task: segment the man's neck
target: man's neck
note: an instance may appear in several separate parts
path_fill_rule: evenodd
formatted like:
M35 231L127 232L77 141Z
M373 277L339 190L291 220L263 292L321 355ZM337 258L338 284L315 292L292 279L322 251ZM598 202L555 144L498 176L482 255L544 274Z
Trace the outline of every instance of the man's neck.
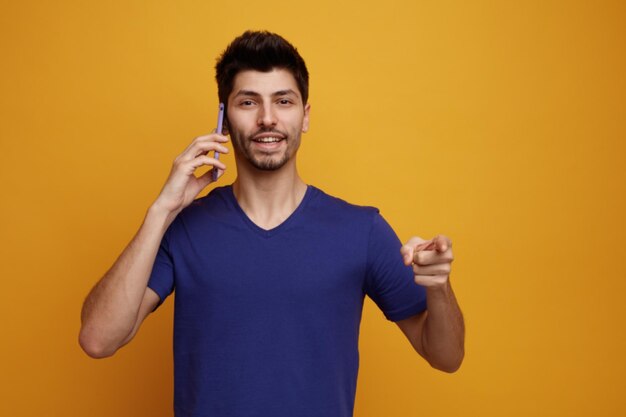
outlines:
M237 178L233 185L233 191L240 206L248 217L258 226L266 230L274 228L281 224L294 212L301 202L306 192L307 186L301 179L294 167L282 167L291 169L280 169L276 171L265 171L251 172L247 170L240 170Z

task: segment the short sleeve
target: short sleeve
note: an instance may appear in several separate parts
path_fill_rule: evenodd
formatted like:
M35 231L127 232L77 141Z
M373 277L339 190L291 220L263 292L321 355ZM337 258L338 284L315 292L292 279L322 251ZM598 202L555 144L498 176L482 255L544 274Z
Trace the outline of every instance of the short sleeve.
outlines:
M377 213L374 217L368 243L367 264L367 270L365 282L365 292L377 305L388 320L396 322L420 313L426 309L426 293L423 287L415 283L412 268L404 265L400 251L402 245L396 234L381 215Z
M174 272L173 263L169 247L168 234L166 233L161 242L151 273L147 286L156 292L160 299L157 308L161 305L166 298L174 291Z

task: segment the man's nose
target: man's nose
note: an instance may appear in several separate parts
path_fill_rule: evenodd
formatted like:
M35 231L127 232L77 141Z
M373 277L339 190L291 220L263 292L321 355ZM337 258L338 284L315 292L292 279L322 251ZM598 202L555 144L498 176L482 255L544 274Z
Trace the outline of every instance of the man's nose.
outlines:
M266 104L260 107L258 118L258 125L266 127L272 127L276 125L277 121L276 115L274 110L270 104Z

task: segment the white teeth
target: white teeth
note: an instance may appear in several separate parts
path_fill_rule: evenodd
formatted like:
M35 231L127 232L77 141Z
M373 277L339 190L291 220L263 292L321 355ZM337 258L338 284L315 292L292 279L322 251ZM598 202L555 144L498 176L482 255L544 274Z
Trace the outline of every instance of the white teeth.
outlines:
M272 137L266 137L262 138L256 139L257 142L266 143L270 143L277 142L281 140L280 138Z

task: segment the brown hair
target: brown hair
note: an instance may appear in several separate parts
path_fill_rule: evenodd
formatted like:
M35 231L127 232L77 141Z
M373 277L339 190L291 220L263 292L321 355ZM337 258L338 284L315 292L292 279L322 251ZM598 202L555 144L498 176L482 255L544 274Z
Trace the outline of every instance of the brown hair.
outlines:
M231 42L218 59L216 66L216 78L218 86L218 95L220 102L227 104L228 98L232 91L235 76L241 71L248 70L254 70L264 72L268 72L276 68L285 69L292 73L302 97L303 105L307 103L308 97L308 86L309 76L304 60L299 54L296 48L281 36L267 31L246 31Z

